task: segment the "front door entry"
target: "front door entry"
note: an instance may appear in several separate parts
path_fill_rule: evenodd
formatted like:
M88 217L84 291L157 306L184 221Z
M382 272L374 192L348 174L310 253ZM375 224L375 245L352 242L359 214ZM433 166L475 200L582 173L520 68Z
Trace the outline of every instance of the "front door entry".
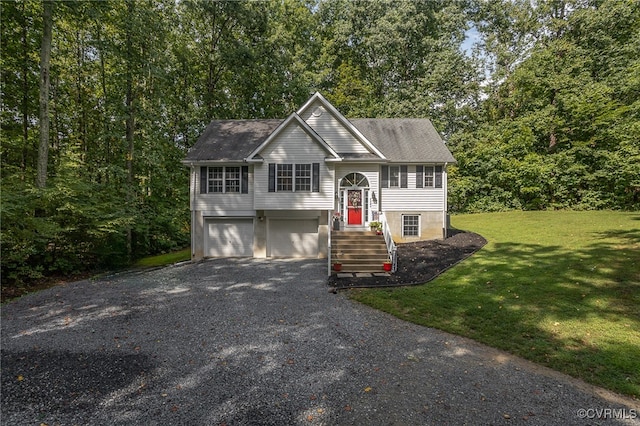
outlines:
M347 225L363 225L363 193L362 189L348 189L347 192Z

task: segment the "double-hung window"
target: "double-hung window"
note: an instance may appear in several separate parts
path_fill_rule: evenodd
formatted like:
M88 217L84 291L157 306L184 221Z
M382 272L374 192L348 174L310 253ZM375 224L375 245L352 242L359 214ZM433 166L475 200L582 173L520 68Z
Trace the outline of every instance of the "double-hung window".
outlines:
M207 189L207 193L224 193L224 167L208 167Z
M427 165L423 166L419 164L416 168L416 188L443 188L443 166L439 165Z
M409 237L413 236L420 237L420 215L402 215L402 233L403 237Z
M398 166L390 166L389 169L389 187L392 188L396 187L400 187L400 167Z
M424 186L427 187L434 187L435 180L434 177L435 177L434 172L434 167L432 166L425 166L424 169Z
M311 187L312 173L311 164L295 164L295 191L304 191L309 192L311 191Z
M381 184L382 188L408 188L408 181L407 177L408 173L408 165L390 165L392 166L383 165L381 168Z
M293 164L277 164L277 191L293 191Z
M225 167L225 192L230 193L239 193L241 188L241 182L240 167Z
M268 188L269 192L320 192L320 186L319 171L320 173L319 163L308 163L284 164L270 163L268 173Z
M201 169L201 184L200 193L248 193L248 166L215 166L209 167L203 166Z

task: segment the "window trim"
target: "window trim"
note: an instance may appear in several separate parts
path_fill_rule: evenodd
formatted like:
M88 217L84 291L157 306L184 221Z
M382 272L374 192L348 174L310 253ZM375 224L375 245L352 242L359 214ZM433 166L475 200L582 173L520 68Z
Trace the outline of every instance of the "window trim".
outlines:
M396 164L392 165L385 165L381 166L381 174L382 188L408 188L408 166L401 164ZM397 185L396 182L396 178L391 176L397 171Z
M276 164L276 192L294 192L295 185L294 168L294 164L284 163L282 164Z
M416 166L416 188L440 189L443 188L443 183L444 169L442 165L432 164L428 164L424 165L420 165ZM427 184L427 179L431 177L431 184ZM430 170L430 173L427 173L427 170Z
M225 193L225 166L211 166L207 168L207 178L206 193Z
M248 166L232 165L214 165L210 166L201 166L200 171L200 194L248 194L248 178L249 170ZM218 191L210 190L210 182L218 182L222 189L222 191ZM212 169L222 169L222 173L220 177L212 178L209 177L212 172ZM227 168L232 169L236 169L233 173L237 173L236 177L230 178L227 174ZM232 185L230 181L235 181L237 186ZM237 190L231 191L227 188L237 188Z
M401 228L402 226L401 232L403 238L410 237L415 237L420 238L421 234L421 214L401 214ZM416 235L406 233L406 227L416 227ZM417 223L408 225L405 223L405 219L409 219L410 218L417 218Z
M425 188L435 188L435 166L429 165L425 166L424 167L423 183ZM429 179L429 177L431 181L429 185L426 179ZM430 173L428 173L428 170L430 170Z
M242 172L240 166L225 166L223 170L223 183L224 181L223 189L223 193L241 193ZM235 169L233 172L227 170L229 169ZM229 188L233 188L233 191L229 190ZM232 173L236 176L232 176L231 173Z
M307 193L320 192L320 163L268 163L268 192L275 192L296 193L294 192ZM281 180L282 179L281 172L284 166L291 166L291 189L282 189ZM300 176L299 174L302 170L301 166L308 166L308 176ZM298 180L305 182L303 188L299 185Z
M400 188L401 179L400 174L400 167L399 165L395 165L393 166L389 166L388 179L388 187L391 188ZM397 173L396 177L393 173Z
M311 163L298 163L294 165L294 183L293 192L311 192L312 188L312 168L313 168Z

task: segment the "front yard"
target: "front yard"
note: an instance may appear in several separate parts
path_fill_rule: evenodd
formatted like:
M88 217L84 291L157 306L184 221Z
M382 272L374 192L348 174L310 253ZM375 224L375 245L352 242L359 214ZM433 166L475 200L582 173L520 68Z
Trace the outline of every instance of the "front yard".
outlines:
M477 253L428 284L406 288L354 290L351 294L354 299L412 322L466 336L623 394L640 397L640 213L597 211L591 212L513 212L452 216L452 225L458 229L475 232L488 239L488 244Z

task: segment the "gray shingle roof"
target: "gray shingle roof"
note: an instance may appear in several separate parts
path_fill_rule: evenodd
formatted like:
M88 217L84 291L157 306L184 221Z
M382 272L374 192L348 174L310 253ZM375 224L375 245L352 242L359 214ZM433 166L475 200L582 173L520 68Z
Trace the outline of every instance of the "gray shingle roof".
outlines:
M350 121L366 138L382 152L389 161L412 163L418 162L451 163L456 161L428 119L354 119ZM214 161L241 161L263 142L284 121L280 119L268 120L215 120L210 123L196 143L189 151L184 161L189 162ZM356 159L352 154L341 154L347 159Z
M405 118L392 118L374 119L368 118L366 119L353 119L349 121L374 145L382 152L389 161L396 162L443 162L453 163L455 160L436 130L428 119Z
M212 161L241 161L245 158L269 136L284 120L278 119L254 120L214 120L210 123L186 156L185 162Z

